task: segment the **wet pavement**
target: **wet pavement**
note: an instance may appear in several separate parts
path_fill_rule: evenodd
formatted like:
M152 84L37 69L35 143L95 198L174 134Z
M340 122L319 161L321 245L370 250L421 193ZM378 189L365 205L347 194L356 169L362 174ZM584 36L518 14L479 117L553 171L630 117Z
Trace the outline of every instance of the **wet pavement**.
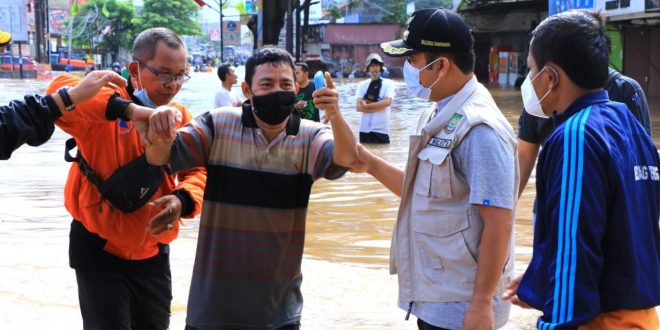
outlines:
M321 180L314 185L308 211L305 257L303 263L305 307L303 313L303 329L417 329L414 320L404 321L405 312L396 307L397 292L396 277L390 276L388 270L389 244L399 199L366 174L349 173L344 178L334 181ZM68 237L70 217L63 207L63 189L69 165L63 161L63 145L68 136L58 129L51 140L39 148L25 146L17 151L10 160L1 163L0 184L0 291L1 328L14 329L67 329L82 328L74 272L68 266ZM397 95L391 109L391 145L370 147L375 153L402 168L407 155L408 136L412 133L420 114L430 103L409 97L404 85L398 81ZM184 329L185 312L198 228L197 220L187 221L178 238L172 245L171 259L173 280L172 329ZM536 179L533 175L519 202L516 220L516 272L522 273L531 256L532 233L531 226L531 212L534 196L533 185ZM216 73L195 73L176 98L195 115L212 109L214 93L219 86ZM42 93L47 82L26 80L0 80L0 105L27 93ZM360 115L354 110L356 81L337 80L342 111L356 134ZM520 93L511 89L492 88L493 96L515 129L521 105ZM505 329L534 329L537 313L513 307L511 320ZM654 136L660 136L660 118L654 116ZM243 75L239 67L239 78Z

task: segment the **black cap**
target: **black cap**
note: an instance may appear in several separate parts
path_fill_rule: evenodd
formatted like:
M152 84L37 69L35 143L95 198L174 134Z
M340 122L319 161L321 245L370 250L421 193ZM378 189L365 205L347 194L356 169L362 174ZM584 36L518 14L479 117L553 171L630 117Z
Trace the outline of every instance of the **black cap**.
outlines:
M403 39L386 42L380 44L381 48L386 55L395 57L406 56L418 51L441 52L447 52L454 53L465 52L473 49L474 40L470 28L460 16L454 12L446 9L437 9L431 8L417 11L412 14L408 21L407 28L403 35Z

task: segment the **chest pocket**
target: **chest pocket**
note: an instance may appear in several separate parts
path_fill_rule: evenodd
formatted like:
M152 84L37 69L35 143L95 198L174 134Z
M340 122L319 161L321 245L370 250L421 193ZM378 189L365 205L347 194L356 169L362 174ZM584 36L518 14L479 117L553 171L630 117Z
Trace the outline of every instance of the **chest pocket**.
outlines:
M441 200L451 199L454 195L452 191L452 178L454 174L453 164L450 153L452 149L432 146L428 146L418 154L419 162L417 174L415 180L415 186L414 190L415 194L429 198Z

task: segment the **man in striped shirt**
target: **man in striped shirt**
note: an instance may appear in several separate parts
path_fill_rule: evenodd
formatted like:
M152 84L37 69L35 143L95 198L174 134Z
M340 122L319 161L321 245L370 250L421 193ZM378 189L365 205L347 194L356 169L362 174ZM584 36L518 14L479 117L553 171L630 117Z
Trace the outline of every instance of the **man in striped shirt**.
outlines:
M533 257L522 279L513 280L505 297L522 306L530 306L543 312L537 323L538 329L660 329L655 308L660 302L660 176L658 172L660 161L652 139L623 103L611 102L603 88L608 75L608 53L604 20L599 14L583 11L570 11L546 18L533 32L528 61L530 72L521 89L525 108L532 115L554 118L555 126L541 152L537 172L537 199Z
M304 243L306 211L312 184L318 178L337 179L354 163L357 155L355 138L339 110L337 92L330 76L326 73L327 88L314 92L315 107L325 110L332 129L315 122L301 120L294 108L296 94L295 69L291 56L278 48L263 48L255 51L246 64L246 76L241 88L248 99L241 107L204 113L176 133L173 128L177 115L175 108L160 108L150 119L150 140L154 143L147 148L147 157L151 164L168 164L174 172L197 166L205 166L208 174L196 256L188 304L187 329L299 329L302 306L301 283L301 263Z

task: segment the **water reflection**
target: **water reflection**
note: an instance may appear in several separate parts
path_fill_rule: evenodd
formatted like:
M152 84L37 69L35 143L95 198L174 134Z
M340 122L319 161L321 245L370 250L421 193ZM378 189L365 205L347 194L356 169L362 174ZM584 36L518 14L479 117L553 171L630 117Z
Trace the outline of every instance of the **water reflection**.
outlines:
M305 275L303 287L306 301L303 323L305 329L415 329L414 322L403 322L403 313L396 306L396 278L387 274L390 238L400 200L368 175L348 173L343 179L335 181L322 180L315 184L310 201L303 271ZM63 189L69 165L63 161L63 146L67 135L58 129L51 140L40 148L22 147L9 160L1 163L0 184L0 298L3 328L51 328L66 329L81 328L74 273L68 267L68 232L70 217L63 207ZM396 96L392 106L390 145L368 146L373 152L402 168L407 157L408 137L416 126L420 112L428 107L429 103L410 97L403 83L397 81ZM185 321L185 312L197 234L197 220L192 220L182 229L180 237L172 244L173 304L172 329L182 329ZM533 173L519 203L516 221L516 268L521 273L531 255L532 234L531 227L531 209L534 196L533 185L536 179ZM213 108L213 96L219 85L215 73L195 73L176 98L196 115ZM0 104L7 104L10 100L21 98L26 93L42 93L46 85L43 81L0 80ZM337 80L343 114L357 135L360 116L354 109L356 81ZM521 107L520 93L510 89L492 89L493 97L515 129ZM508 329L533 328L536 314L515 309ZM660 116L653 116L654 135L660 137ZM238 69L239 76L243 76L243 68Z

